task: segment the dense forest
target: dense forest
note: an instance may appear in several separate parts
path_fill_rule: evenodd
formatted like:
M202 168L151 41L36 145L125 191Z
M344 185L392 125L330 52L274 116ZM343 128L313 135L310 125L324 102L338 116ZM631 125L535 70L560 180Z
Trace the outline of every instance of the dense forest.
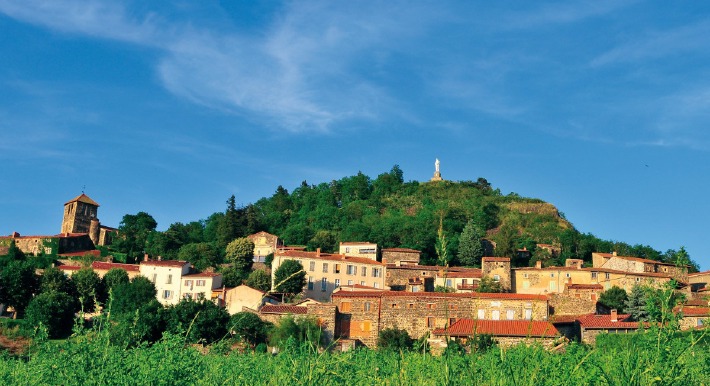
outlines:
M376 243L382 248L403 247L422 250L422 264L476 265L480 260L465 258L472 238L477 244L483 240L485 252L514 258L512 263L517 266L531 265L539 259L546 265L561 265L568 258L581 258L590 263L592 252L611 252L675 263L679 257L691 262L683 249L660 252L647 245L631 245L621 242L600 239L591 234L579 232L554 206L539 199L522 197L514 193L504 195L484 178L471 181L405 182L402 170L397 165L373 179L361 173L313 186L305 181L291 192L279 185L274 194L244 206L237 205L235 196L228 198L225 211L212 214L205 219L188 223L174 223L164 232L156 232L157 222L146 212L124 216L120 226L121 234L111 249L127 255L128 261L137 258L142 252L173 258L211 259L201 265L211 265L223 256L226 245L232 240L260 231L265 231L280 236L287 245L304 245L310 250L336 251L339 241L367 241ZM538 248L536 244L551 244L562 252L552 256L547 250ZM526 248L531 257L517 258L516 250Z

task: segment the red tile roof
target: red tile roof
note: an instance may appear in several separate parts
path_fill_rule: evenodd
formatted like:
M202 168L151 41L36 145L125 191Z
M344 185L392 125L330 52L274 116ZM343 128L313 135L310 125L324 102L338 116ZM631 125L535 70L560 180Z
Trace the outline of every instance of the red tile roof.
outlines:
M600 315L591 314L582 316L577 319L582 327L588 329L639 329L639 322L626 321L629 319L630 315L626 314L621 314L617 315L617 321L615 322L611 321L611 315Z
M611 273L631 276L648 277L671 278L671 274L643 272L633 272L623 271L605 268L600 268L586 267L582 268L572 267L552 266L550 267L544 267L540 268L532 267L521 267L513 268L513 271L557 271L568 272L566 271L575 272L592 272Z
M534 300L547 301L548 297L544 295L521 294L515 293L454 293L432 292L417 292L395 291L341 291L332 294L332 297L406 297L429 298L468 298L489 299L512 300Z
M449 272L445 273L442 277L451 278L482 278L483 274L481 269L468 269L470 270L461 271Z
M59 270L66 271L76 271L81 269L83 267L78 266L62 265L61 265L57 267Z
M710 316L710 308L706 307L683 307L680 311L682 312L683 316Z
M66 205L73 202L81 202L96 206L100 206L98 203L93 200L83 193L82 194L65 203L64 205Z
M356 290L365 290L380 291L384 291L384 290L369 286L367 286L359 284L354 284L352 285L342 285L338 288L341 288L341 291L346 291L355 289Z
M385 248L387 249L382 249L382 252L396 252L415 253L421 253L421 251L413 249L405 248Z
M603 290L603 286L599 284L566 284L567 289L588 289L599 290Z
M265 305L260 309L259 313L278 314L307 314L307 307L300 306L284 305Z
M503 336L548 338L561 336L559 332L550 322L544 321L512 320L484 320L460 319L447 329L437 329L433 331L433 335L443 335L463 337L472 336L476 334L488 334L496 336Z
M201 273L195 273L183 275L183 278L188 277L214 277L221 276L221 273L209 272L203 272Z
M102 262L92 262L92 268L96 270L109 270L115 268L123 269L128 272L138 272L140 267L139 265L135 264L124 264L120 263Z
M375 265L383 265L383 264L372 259L362 257L344 256L346 255L334 254L320 253L320 256L317 256L317 252L309 252L293 250L277 251L276 256L286 257L296 259L300 258L330 261L335 261L357 263Z
M692 273L688 274L688 277L694 277L699 276L710 275L710 270L706 271L705 271L694 273Z
M141 261L139 265L157 266L168 267L183 267L187 264L190 264L186 261L168 260L150 260L148 261Z
M482 257L482 261L485 262L485 261L496 262L510 262L510 258L508 257Z
M576 322L576 320L583 316L587 315L585 314L583 315L551 315L549 318L550 322L554 324L555 323L572 323Z
M623 260L627 260L640 262L652 264L658 264L662 265L675 266L675 264L669 263L665 263L661 261L653 260L644 258L629 256L623 256L615 255L611 253L596 253L599 255L606 258L610 258L614 257L619 258Z

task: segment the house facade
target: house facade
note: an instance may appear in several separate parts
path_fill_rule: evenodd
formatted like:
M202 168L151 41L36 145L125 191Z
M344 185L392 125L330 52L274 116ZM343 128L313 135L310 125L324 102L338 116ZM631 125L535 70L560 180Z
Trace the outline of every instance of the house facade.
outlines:
M543 345L549 347L556 343L562 336L558 330L549 321L486 320L468 319L461 319L446 328L433 330L432 335L440 340L444 341L448 339L452 339L464 344L477 335L485 334L492 335L497 344L502 347L508 347L522 343L527 344L538 343Z
M610 253L602 253L596 252L592 254L593 268L604 268L618 271L622 271L632 273L647 273L664 274L684 283L688 282L688 266L676 266L676 265L648 259L626 256L618 256L616 252Z
M156 296L159 302L164 305L172 305L177 304L181 300L182 282L183 276L188 275L191 267L190 263L186 261L166 260L150 260L141 262L139 270L141 275L149 279L155 285L157 292Z
M340 242L339 249L339 254L348 256L365 258L377 261L377 251L378 247L377 244L368 242Z
M183 275L180 280L182 281L179 296L182 298L197 300L202 299L206 299L211 300L213 291L214 290L222 287L222 274L211 272L203 272L201 273L194 273Z
M267 255L275 253L280 248L284 247L282 240L277 236L263 231L247 236L247 238L254 243L254 262L264 262Z

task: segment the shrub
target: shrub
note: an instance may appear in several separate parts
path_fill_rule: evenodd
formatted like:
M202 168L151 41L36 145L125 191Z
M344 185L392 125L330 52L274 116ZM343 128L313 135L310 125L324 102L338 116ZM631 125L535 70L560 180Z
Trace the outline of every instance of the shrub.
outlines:
M272 324L261 320L257 315L249 312L240 312L231 316L230 321L231 331L239 336L247 342L254 346L254 345L266 342L267 335L268 331Z
M27 307L25 318L27 327L38 327L40 323L46 327L49 338L58 338L65 337L71 334L75 312L77 309L77 301L65 293L54 291L48 291L40 294L31 300Z
M270 331L268 335L268 340L271 345L277 346L283 349L287 347L290 339L296 345L307 344L313 347L322 346L325 342L321 329L314 317L304 317L296 319L292 316L286 316L279 321Z
M377 343L379 348L383 349L402 350L410 350L413 346L413 341L406 330L395 328L387 328L380 331Z

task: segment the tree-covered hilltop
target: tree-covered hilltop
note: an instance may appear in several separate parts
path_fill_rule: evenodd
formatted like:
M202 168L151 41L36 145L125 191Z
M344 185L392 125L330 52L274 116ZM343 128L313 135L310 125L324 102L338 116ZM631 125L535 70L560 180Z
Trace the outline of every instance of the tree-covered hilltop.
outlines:
M674 262L678 253L672 250L662 253L648 246L603 240L592 235L579 232L553 205L538 199L522 197L514 193L504 195L484 178L471 181L405 182L402 170L397 165L373 179L361 173L313 186L305 181L291 192L279 185L274 194L243 207L237 207L234 196L228 200L225 212L214 213L205 220L173 224L164 232L156 232L153 224L143 218L148 214L127 215L120 226L131 234L141 235L139 243L147 253L175 259L186 245L208 243L223 254L226 246L232 240L260 231L265 231L280 236L287 245L305 245L310 250L336 251L340 241L368 241L376 243L382 248L403 247L422 250L422 263L433 264L437 261L436 243L440 224L447 241L449 263L453 265L469 265L477 259L469 257L471 237L476 244L483 238L492 241L494 255L514 257L514 265L527 265L542 259L545 265L562 264L566 258L580 258L591 262L591 252L609 252ZM118 251L136 255L134 251L142 249L124 238L115 243ZM549 244L561 250L560 254L550 254L548 250L538 248L536 244ZM469 223L471 228L464 235L464 253L460 255L459 246L464 228ZM516 258L516 250L526 248L532 258ZM137 224L151 224L148 233L134 229Z

